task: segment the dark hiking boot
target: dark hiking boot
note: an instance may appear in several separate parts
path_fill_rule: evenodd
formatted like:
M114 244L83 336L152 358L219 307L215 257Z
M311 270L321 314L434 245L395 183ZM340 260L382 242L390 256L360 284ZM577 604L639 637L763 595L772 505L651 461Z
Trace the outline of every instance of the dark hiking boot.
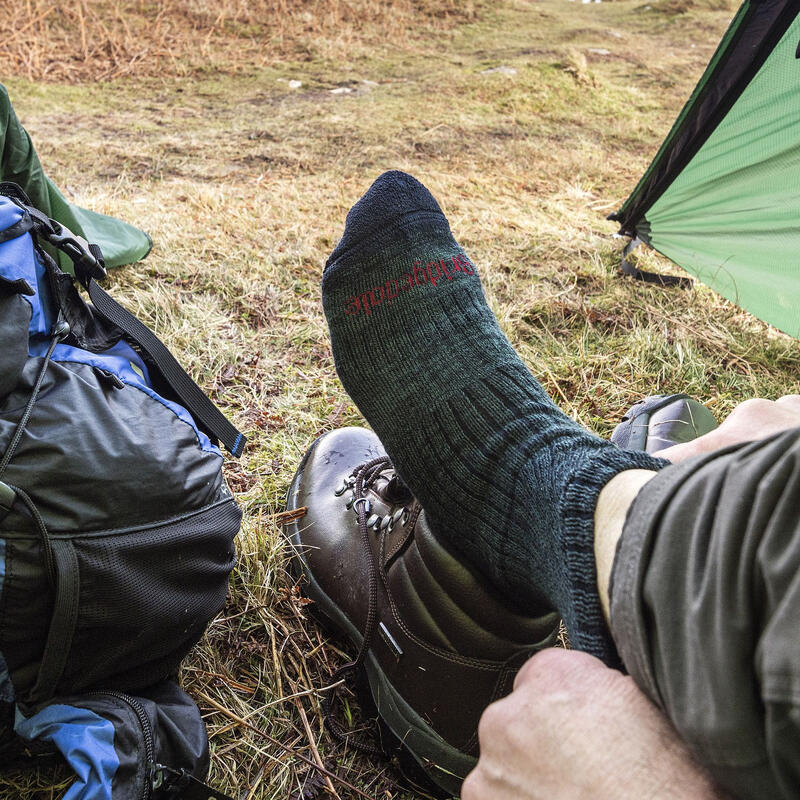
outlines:
M620 424L615 427L610 440L622 449L643 451L652 454L670 446L690 441L716 428L718 424L712 413L698 401L685 394L652 395L636 403L627 413Z
M305 591L337 631L346 635L360 651L353 664L364 667L370 694L381 720L436 785L455 794L477 757L477 725L484 708L510 691L517 671L533 653L556 642L559 617L553 612L530 618L502 604L487 583L465 565L430 528L423 510L396 474L377 436L366 429L346 428L326 434L315 441L302 460L288 493L287 511L306 509L285 527L295 550L295 561L306 582ZM686 395L651 396L633 406L611 436L617 446L651 452L695 438L717 426L708 409Z
M361 650L355 661L364 667L378 715L435 784L454 795L476 761L478 720L486 706L510 692L516 672L533 653L556 642L559 619L555 612L528 617L500 602L489 586L455 556L430 528L423 510L397 476L376 435L365 429L345 428L320 436L307 452L295 476L288 495L287 510L306 508L305 515L289 523L286 529L295 548L296 562L307 580L305 591L324 615Z

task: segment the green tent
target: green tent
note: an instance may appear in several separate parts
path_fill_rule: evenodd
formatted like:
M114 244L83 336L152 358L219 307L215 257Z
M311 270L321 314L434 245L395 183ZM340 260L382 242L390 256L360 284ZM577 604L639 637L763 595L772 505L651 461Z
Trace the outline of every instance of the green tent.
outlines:
M150 251L152 243L148 235L129 224L105 215L82 208L69 202L43 172L41 164L28 134L19 121L11 105L6 89L0 84L0 180L14 182L21 186L31 200L33 205L75 233L100 246L107 266L112 267L133 263L145 257ZM62 269L71 269L71 261L61 253L57 253Z
M713 58L648 170L620 210L609 218L621 223L621 233L648 244L728 299L789 334L800 339L800 0L749 0L740 7Z

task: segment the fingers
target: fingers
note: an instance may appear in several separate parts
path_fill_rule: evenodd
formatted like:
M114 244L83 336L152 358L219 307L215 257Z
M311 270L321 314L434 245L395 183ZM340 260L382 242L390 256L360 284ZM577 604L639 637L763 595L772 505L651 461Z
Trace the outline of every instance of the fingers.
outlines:
M489 776L486 767L482 764L479 769L478 766L470 772L462 785L460 796L462 800L490 800L498 797L498 790L494 782ZM530 779L535 780L535 776L533 774Z
M800 395L796 394L782 396L774 401L763 398L752 398L738 404L730 414L728 418L745 417L757 421L766 421L773 419L784 421L787 413L800 416Z
M474 768L468 775L462 785L460 796L462 800L479 800L488 796L488 787L483 786L483 773L482 769Z
M800 395L787 395L775 401L762 398L752 398L737 405L726 419L722 421L718 428L690 442L661 451L660 455L674 462L729 446L765 439L785 431L800 427Z
M519 671L514 682L514 690L525 684L546 681L547 687L555 689L562 685L572 685L594 672L601 672L607 669L601 660L585 652L552 647L541 651L528 660Z
M750 398L737 404L730 413L726 419L729 419L735 416L754 416L769 413L774 402L765 398Z
M800 416L800 394L793 394L791 395L784 395L775 402L788 410L796 412Z
M695 765L666 718L634 684L633 680L585 653L554 648L537 653L520 670L513 693L486 709L479 724L480 759L474 770L466 777L461 794L462 800L639 800L643 797L669 798L673 800L707 800L718 797L706 775Z
M716 429L691 441L666 448L654 454L674 463L732 445L763 439L782 432L800 427L800 393L783 396L774 401L763 398L752 398L737 405Z

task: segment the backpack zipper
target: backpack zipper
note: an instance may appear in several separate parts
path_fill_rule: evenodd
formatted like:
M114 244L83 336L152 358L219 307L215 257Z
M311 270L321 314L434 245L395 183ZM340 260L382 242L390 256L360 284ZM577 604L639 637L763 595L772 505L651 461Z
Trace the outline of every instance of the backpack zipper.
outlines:
M153 789L161 784L164 775L156 762L154 741L151 722L142 704L135 698L127 694L117 691L109 690L90 692L86 694L90 696L108 696L119 700L128 705L133 711L139 722L143 737L146 760L146 779L144 787L144 793L141 800L150 800Z
M146 757L147 777L144 787L144 793L141 800L151 800L154 791L161 789L168 790L176 784L193 787L196 793L198 787L207 793L209 800L233 800L229 796L214 789L193 776L184 769L176 770L156 762L154 741L151 722L143 706L138 699L125 693L112 690L87 692L85 696L103 696L112 697L128 705L134 712L139 722L142 731Z

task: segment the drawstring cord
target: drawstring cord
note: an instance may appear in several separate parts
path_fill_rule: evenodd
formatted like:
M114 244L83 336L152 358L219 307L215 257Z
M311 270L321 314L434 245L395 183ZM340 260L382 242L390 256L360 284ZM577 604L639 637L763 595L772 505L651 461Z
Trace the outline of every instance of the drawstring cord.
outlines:
M56 346L69 332L69 324L62 320L58 320L51 333L52 339L39 371L37 378L24 412L18 423L13 437L0 463L0 478L1 478L20 441L31 415L53 353Z
M31 416L55 348L69 333L70 327L63 319L59 319L52 331L50 344L39 370L37 377L24 411L17 425L13 436L0 462L0 479L18 447ZM51 588L55 588L56 580L55 562L47 529L44 521L34 502L26 492L17 486L8 483L4 485L11 489L29 511L39 534L46 573Z

